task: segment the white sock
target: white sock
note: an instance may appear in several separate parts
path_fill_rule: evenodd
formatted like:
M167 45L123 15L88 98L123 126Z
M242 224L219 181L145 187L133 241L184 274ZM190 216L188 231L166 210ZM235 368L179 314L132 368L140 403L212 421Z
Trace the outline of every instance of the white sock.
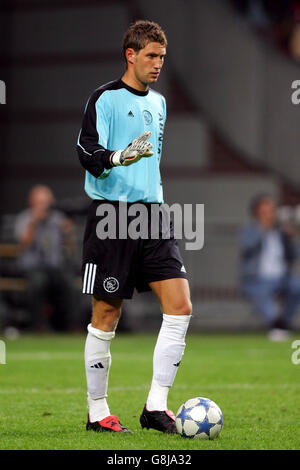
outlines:
M89 414L89 419L91 423L98 421L100 421L108 416L110 416L110 410L106 400L106 398L102 398L96 399L91 398L88 392L87 397L88 406Z
M147 410L150 411L164 411L168 409L167 404L167 399L170 387L166 386L161 386L153 377L152 381L151 386L147 400L146 405Z
M149 411L163 411L167 410L167 399L169 390L173 383L181 360L185 349L185 337L190 321L191 315L169 315L163 314L163 320L154 351L153 362L153 377L151 386L146 405Z
M109 371L111 363L110 346L111 339L115 337L115 331L107 332L94 328L89 323L85 347L85 364L87 384L88 394L88 403L90 422L100 421L104 418L110 415L110 410L106 401L108 384Z

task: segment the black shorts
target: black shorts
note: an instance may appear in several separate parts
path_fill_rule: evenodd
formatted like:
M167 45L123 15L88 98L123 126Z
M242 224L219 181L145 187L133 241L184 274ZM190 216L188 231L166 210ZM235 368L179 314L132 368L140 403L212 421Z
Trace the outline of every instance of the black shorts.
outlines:
M173 278L187 278L179 248L174 235L172 222L169 226L169 238L163 238L162 232L161 217L157 228L158 238L151 238L150 232L151 222L151 204L141 203L147 212L141 225L148 227L147 235L134 239L130 237L122 238L119 231L119 213L121 205L129 210L130 204L108 201L93 200L89 208L83 244L83 254L82 273L83 287L82 292L86 294L95 294L105 297L127 299L132 298L135 287L138 292L150 291L149 283ZM99 207L103 204L108 204L110 208L115 209L115 231L116 237L103 238L102 234L99 238L99 222L102 221L102 229L104 220L107 215L96 215L97 208L103 209L108 206ZM128 216L127 220L128 226L136 217Z

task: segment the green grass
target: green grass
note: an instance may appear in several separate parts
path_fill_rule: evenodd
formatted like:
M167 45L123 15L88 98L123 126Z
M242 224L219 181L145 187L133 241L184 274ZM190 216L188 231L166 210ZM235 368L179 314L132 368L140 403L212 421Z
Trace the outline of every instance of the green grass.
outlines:
M122 423L134 431L134 435L123 435L99 434L85 431L86 413L86 394L83 362L84 336L64 336L50 335L38 337L22 337L15 341L6 341L7 355L7 365L0 365L0 416L1 430L0 449L78 449L135 450L262 449L300 449L299 423L300 419L300 365L293 365L291 361L291 343L294 338L284 343L271 343L262 335L188 335L186 351L174 385L169 394L169 407L176 412L182 402L197 395L211 398L221 407L224 417L224 427L218 439L211 441L198 441L185 439L178 435L165 435L153 430L141 430L139 423L139 416L146 398L152 376L152 354L156 335L130 335L118 334L112 343L111 349L113 361L110 374L109 401L111 412L118 415Z

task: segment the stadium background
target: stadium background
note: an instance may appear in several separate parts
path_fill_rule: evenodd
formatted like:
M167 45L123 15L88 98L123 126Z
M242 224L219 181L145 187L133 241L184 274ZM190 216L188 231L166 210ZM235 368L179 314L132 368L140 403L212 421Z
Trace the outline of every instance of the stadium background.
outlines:
M7 89L7 104L0 106L1 169L0 174L1 214L0 243L0 328L23 317L22 300L26 286L15 270L15 262L18 249L13 238L13 226L16 214L26 207L28 190L36 183L45 183L54 191L58 206L72 218L76 226L78 248L75 263L75 275L79 276L82 233L88 199L83 193L84 172L79 164L75 148L85 103L92 90L101 84L119 77L123 71L121 52L122 35L131 21L141 18L157 21L166 32L169 43L167 60L156 88L166 96L168 107L168 118L163 147L162 173L166 203L201 203L205 205L205 244L201 251L183 251L185 265L189 273L194 311L192 326L195 330L216 329L258 329L261 324L252 307L242 298L239 288L239 258L238 235L240 228L248 219L248 205L256 193L267 192L275 196L282 207L283 216L292 215L300 226L299 106L293 105L291 99L293 81L299 78L299 48L296 8L292 17L270 16L266 22L259 11L248 6L257 2L203 0L195 1L166 0L80 1L72 0L50 1L1 1L0 18L1 80L5 81ZM145 294L125 303L125 316L132 330L148 330L160 324L158 304L152 294ZM88 298L81 296L77 281L78 307L74 313L74 326L80 330L84 325L89 307ZM300 327L300 317L298 313L295 324ZM268 2L279 8L280 2Z

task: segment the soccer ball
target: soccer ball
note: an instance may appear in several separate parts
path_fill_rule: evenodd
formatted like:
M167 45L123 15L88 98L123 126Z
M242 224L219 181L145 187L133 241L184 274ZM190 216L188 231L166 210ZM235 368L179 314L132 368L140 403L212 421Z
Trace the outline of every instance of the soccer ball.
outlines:
M216 403L207 398L197 397L188 400L181 405L176 415L176 425L178 433L184 437L198 439L214 439L220 434L223 424L223 417L222 412Z

